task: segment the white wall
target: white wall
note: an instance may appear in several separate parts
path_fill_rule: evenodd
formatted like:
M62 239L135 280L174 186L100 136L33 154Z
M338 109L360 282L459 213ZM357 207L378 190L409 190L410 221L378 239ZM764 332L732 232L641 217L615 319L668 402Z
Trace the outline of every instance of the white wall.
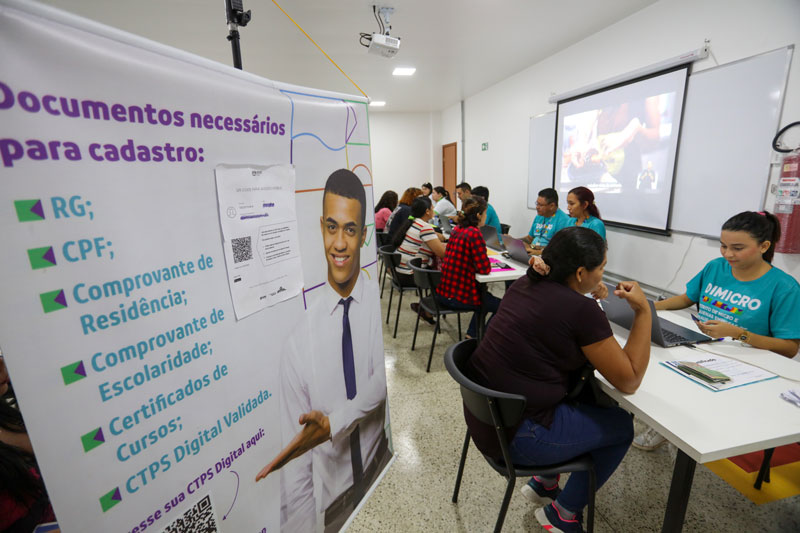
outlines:
M536 211L526 208L529 117L555 109L546 101L550 94L577 88L654 63L700 47L706 38L711 40L711 48L720 65L794 43L800 45L800 0L662 0L466 100L465 119L466 180L473 186L483 184L490 188L491 200L502 222L512 224L511 235L526 234ZM608 229L609 259L608 270L674 292L681 292L686 281L718 253L718 242L683 234L661 237L631 231ZM786 95L781 125L800 119L800 50L795 50ZM800 279L800 256L777 255L775 264ZM695 71L714 66L715 62L711 58L695 64ZM481 152L482 142L489 142L489 151ZM442 113L443 120L452 113L449 108ZM771 208L774 199L770 198L766 207Z
M441 127L441 113L370 113L370 126L373 184L376 201L387 190L393 190L400 195L408 187L419 187L422 183L431 182L434 186L442 184Z

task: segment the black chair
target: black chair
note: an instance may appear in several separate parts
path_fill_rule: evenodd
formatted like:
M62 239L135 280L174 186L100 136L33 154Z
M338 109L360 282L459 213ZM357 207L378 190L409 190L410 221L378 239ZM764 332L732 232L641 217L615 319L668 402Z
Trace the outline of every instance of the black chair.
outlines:
M508 234L510 230L510 225L500 223L502 234Z
M587 518L587 533L593 531L596 478L593 460L588 453L562 463L547 465L517 465L512 463L505 428L515 427L522 418L526 407L526 398L521 395L498 392L479 385L472 381L465 372L466 364L478 345L477 339L468 339L448 347L445 356L445 365L449 373L460 386L461 394L465 408L477 419L496 428L498 440L502 451L503 462L484 455L485 459L494 470L507 478L508 482L494 532L500 533L517 477L529 477L535 475L550 477L566 472L587 471L590 479ZM469 430L467 429L452 500L456 504L470 440Z
M426 372L430 372L430 368L437 335L441 330L440 317L452 314L456 314L458 323L458 339L462 340L462 331L460 317L460 313L473 312L453 309L440 303L434 296L435 290L441 279L441 272L438 270L431 270L422 268L421 263L421 257L410 260L409 265L413 272L414 282L418 289L420 309L436 317L436 322L433 335ZM413 337L411 350L414 350L419 326L420 314L418 313ZM429 292L430 296L425 296L425 291Z
M397 273L396 268L400 263L401 255L395 251L393 245L386 245L379 248L378 252L389 273L390 278L390 293L387 312L386 322L388 325L390 316L392 299L394 290L399 291L399 296L397 313L394 330L393 338L396 338L399 320L399 316L402 305L402 301L403 293L409 291L417 291L416 285L403 283Z
M385 283L387 271L387 267L385 264L381 255L378 255L381 264L379 272L379 279L381 286L380 298L382 299ZM379 249L386 245L390 244L389 239L389 235L383 230L376 231L377 239L377 245Z

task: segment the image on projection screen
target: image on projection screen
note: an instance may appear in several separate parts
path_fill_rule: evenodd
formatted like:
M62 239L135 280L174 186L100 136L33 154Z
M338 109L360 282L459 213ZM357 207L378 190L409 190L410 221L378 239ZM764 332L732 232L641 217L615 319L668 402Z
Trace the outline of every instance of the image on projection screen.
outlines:
M560 103L558 107L556 150L555 188L565 197L568 191L577 186L585 186L592 190L603 219L609 222L663 231L667 228L687 69L681 69Z

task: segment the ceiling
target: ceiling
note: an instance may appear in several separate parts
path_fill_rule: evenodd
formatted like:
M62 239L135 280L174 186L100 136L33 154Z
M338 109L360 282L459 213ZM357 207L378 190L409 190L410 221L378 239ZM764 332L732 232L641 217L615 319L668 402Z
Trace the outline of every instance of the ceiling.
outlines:
M655 2L649 0L275 0L372 99L388 102L382 110L389 112L440 111L520 71ZM227 64L232 64L223 0L45 0L43 2L108 25ZM270 0L244 0L244 9L252 11L252 22L240 29L243 69L273 80L352 94L359 92ZM375 1L394 8L391 36L402 38L399 53L392 60L370 54L358 43L358 33L379 31L371 8ZM416 66L416 75L406 78L391 76L395 66Z

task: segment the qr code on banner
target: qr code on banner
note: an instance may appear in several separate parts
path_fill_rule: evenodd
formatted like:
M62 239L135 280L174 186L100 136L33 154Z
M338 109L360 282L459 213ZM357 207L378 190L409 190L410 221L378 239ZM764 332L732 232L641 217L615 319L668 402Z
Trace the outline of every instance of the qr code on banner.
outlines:
M234 260L234 264L253 259L252 253L251 236L231 239Z
M184 513L183 516L178 518L164 529L162 533L217 533L218 531L215 518L215 514L210 499L210 495L207 495Z

